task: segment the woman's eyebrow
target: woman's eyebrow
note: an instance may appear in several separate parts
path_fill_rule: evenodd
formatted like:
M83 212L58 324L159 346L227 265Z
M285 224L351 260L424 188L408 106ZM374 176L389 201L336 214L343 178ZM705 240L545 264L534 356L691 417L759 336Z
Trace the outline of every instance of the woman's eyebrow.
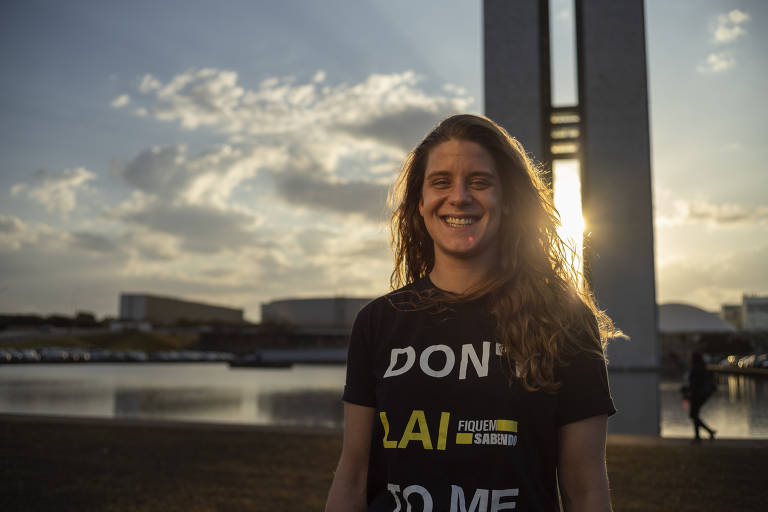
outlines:
M492 179L496 179L496 174L490 171L479 170L475 171L472 171L467 174L467 177L475 177L480 176ZM437 170L433 171L426 172L425 179L429 179L436 176L450 176L454 174L449 171L445 170Z
M431 178L437 176L448 176L452 173L446 170L438 170L434 171L426 172L425 179Z
M479 170L477 171L473 171L469 173L468 174L469 177L473 177L480 176L488 178L494 179L498 176L496 174L490 171Z

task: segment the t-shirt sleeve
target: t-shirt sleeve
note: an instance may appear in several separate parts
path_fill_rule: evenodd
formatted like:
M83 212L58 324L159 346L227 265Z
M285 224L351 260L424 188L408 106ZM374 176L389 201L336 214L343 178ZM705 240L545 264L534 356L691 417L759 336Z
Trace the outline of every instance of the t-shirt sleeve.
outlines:
M574 357L568 365L561 366L558 370L561 387L558 393L556 421L559 426L602 414L613 415L616 411L610 392L605 361L592 354L583 353Z
M373 352L371 338L370 305L358 314L353 326L348 349L346 373L346 380L342 400L349 403L371 407L375 407L376 403L375 392L375 386L376 382L373 365Z

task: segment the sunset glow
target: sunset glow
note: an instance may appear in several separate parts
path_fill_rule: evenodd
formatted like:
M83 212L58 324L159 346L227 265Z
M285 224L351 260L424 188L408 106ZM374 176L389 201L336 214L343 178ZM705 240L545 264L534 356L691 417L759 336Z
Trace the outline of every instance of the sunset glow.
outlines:
M578 160L555 160L553 164L553 177L554 199L555 206L559 212L562 224L558 230L559 234L574 251L575 255L575 266L581 274L583 261L582 255L583 249L583 236L585 225L582 213L580 171Z

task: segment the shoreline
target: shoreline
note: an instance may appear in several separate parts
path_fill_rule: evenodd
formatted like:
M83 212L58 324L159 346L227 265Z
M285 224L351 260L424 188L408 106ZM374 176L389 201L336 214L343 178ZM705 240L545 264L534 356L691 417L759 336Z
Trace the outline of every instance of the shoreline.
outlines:
M309 511L322 509L341 448L341 430L333 428L285 427L128 419L86 418L0 414L0 495L4 510L42 511L46 510L169 511L197 512L217 510ZM615 510L621 512L727 510L752 511L765 510L761 491L768 468L768 440L725 439L693 445L686 439L611 434L608 438L607 463Z
M141 427L197 430L214 432L219 431L225 432L240 431L254 433L302 435L322 435L341 438L344 432L341 427L285 425L261 425L241 423L233 423L135 418L124 417L114 418L41 414L26 414L0 413L0 424L7 422L52 424L112 427ZM645 435L608 433L607 438L607 445L664 446L690 445L691 437L666 437ZM714 442L704 441L702 445L717 445L737 447L768 447L768 438L739 438L717 437Z

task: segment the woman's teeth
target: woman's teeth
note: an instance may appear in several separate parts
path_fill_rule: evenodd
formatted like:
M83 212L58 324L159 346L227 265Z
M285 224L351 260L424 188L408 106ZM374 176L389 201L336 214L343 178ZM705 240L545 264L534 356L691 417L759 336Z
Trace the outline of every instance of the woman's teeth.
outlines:
M474 222L474 219L469 217L457 217L445 216L444 219L446 223L453 227L460 227L470 225Z

